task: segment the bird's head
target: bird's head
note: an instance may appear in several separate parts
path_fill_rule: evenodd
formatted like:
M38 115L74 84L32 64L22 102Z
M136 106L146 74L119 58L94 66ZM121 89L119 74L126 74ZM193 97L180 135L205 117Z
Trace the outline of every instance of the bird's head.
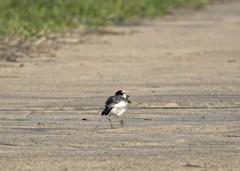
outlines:
M123 90L120 90L116 92L115 95L120 95L124 97L128 102L129 103L131 103L131 100L129 98L130 96L126 94L127 93Z

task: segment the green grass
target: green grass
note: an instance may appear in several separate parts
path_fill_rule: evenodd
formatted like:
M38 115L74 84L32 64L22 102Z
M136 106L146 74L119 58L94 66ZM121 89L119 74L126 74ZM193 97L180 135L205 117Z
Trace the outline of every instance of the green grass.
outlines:
M132 17L155 16L163 15L171 7L192 6L197 8L210 0L1 0L0 7L0 35L16 36L27 37L40 35L47 31L50 32L59 31L84 25L87 26L95 26L118 24L124 20Z

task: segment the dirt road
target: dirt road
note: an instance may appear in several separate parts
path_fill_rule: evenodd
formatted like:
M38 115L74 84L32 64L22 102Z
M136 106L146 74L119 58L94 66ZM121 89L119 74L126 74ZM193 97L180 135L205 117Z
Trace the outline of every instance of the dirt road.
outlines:
M65 45L55 52L55 57L45 56L37 58L24 58L20 63L0 63L0 170L54 170L58 171L83 170L222 170L240 170L240 34L240 2L234 2L211 6L199 11L186 13L179 16L167 16L163 18L151 21L145 21L139 25L105 28L97 34L82 34L75 33L76 37L71 37ZM132 103L127 112L121 117L127 123L121 128L117 120L113 118L115 129L111 129L108 120L99 116L106 98L122 88L130 94Z

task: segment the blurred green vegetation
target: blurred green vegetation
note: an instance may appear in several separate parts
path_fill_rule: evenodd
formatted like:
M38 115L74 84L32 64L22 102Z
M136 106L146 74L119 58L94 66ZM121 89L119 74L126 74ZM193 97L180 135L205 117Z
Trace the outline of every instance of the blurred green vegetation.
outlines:
M210 0L1 0L0 5L0 35L18 36L27 37L40 35L47 31L49 32L60 31L65 29L78 27L82 25L89 26L96 26L115 24L120 24L123 20L134 17L157 16L161 15L167 12L171 6L175 8L185 6L200 7L206 4Z

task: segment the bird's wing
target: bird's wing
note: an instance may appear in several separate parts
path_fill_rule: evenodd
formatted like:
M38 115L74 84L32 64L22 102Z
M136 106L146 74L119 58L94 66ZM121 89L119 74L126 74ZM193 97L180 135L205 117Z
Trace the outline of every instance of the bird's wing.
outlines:
M106 107L124 107L126 104L125 99L121 96L112 96L108 98L105 104Z

